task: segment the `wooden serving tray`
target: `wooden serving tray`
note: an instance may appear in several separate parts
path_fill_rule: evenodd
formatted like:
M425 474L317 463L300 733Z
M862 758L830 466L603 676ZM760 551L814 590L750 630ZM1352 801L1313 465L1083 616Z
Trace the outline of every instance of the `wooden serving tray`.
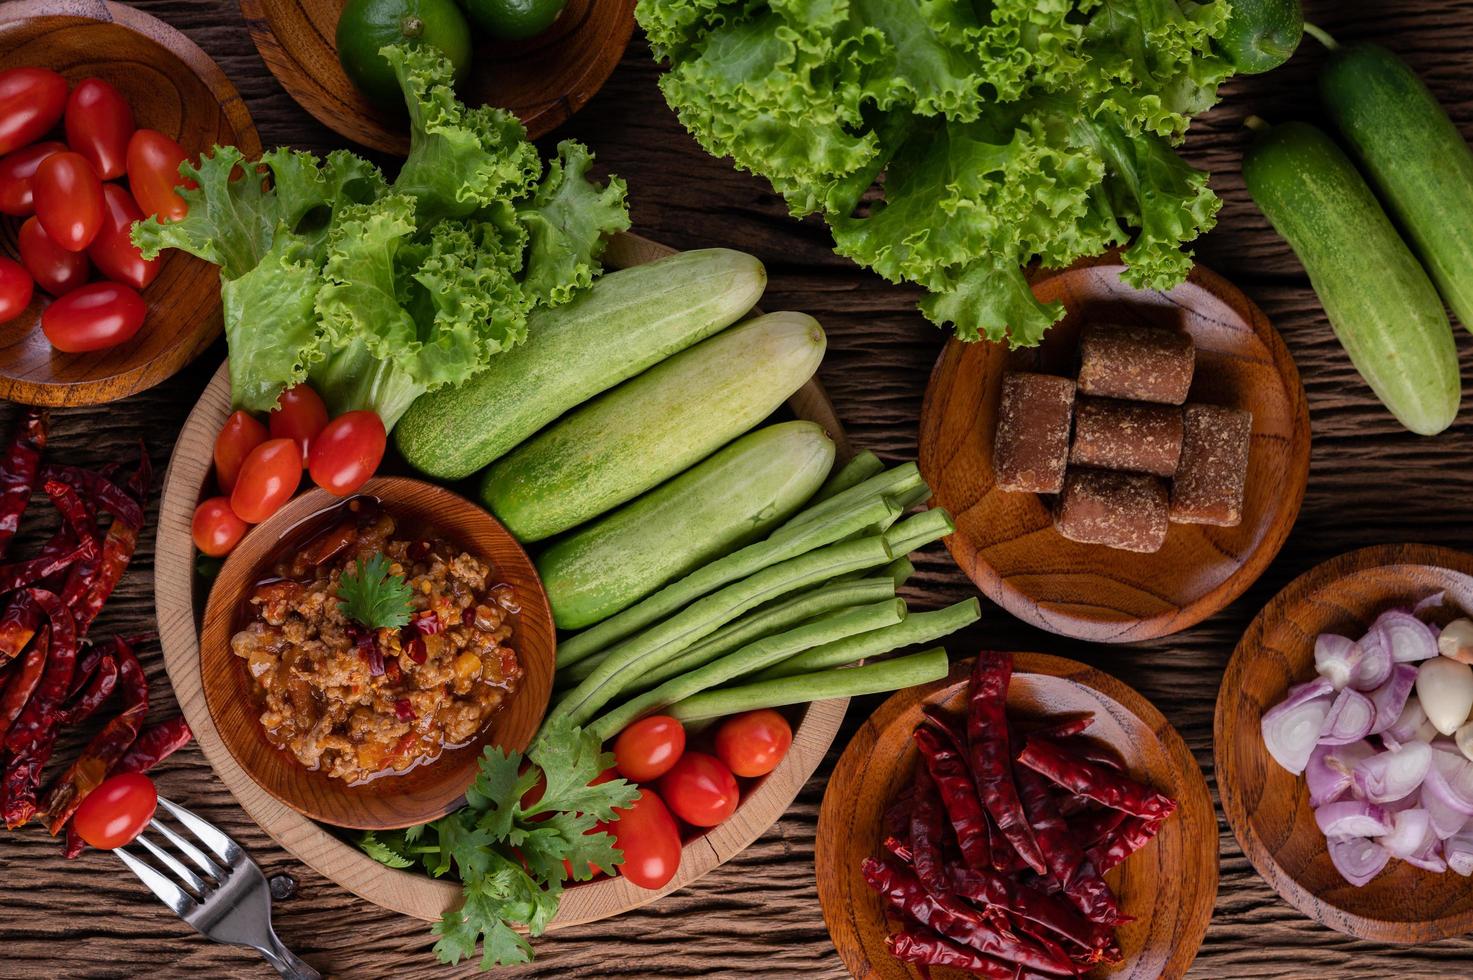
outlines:
M155 603L165 663L177 700L211 766L245 811L277 843L325 877L378 906L426 920L436 920L461 900L460 884L387 867L269 795L240 768L223 743L206 706L201 678L199 632L204 595L196 593L195 552L191 537L191 518L210 470L214 438L231 409L227 365L220 366L180 433L164 482L156 547ZM700 878L747 847L784 813L817 767L837 733L847 706L847 698L811 703L803 712L787 757L745 797L736 813L720 826L685 843L678 874L660 890L641 889L620 876L572 886L565 893L553 929L605 919L653 901ZM788 401L795 415L823 425L837 445L840 462L853 455L827 394L814 377ZM615 236L604 258L612 269L641 264L675 253L667 247L628 233Z

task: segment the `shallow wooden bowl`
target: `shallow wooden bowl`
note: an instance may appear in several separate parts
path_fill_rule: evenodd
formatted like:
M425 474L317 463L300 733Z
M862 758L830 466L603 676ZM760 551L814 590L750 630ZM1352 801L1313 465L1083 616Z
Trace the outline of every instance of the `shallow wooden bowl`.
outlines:
M303 767L292 755L268 742L260 723L260 702L243 661L231 652L231 637L248 620L244 599L286 553L331 525L344 500L317 488L300 495L250 532L225 562L209 594L199 645L205 699L216 729L236 762L270 795L308 817L342 827L371 830L403 828L435 819L461 806L466 788L475 780L482 751L488 745L523 751L539 728L550 696L555 665L556 636L549 603L530 558L507 530L485 510L436 484L403 477L378 477L367 482L359 493L381 500L385 511L403 523L432 528L450 543L491 564L495 581L511 584L522 611L512 618L513 632L509 642L525 671L520 685L474 741L400 775L380 777L357 787Z
M561 15L542 35L520 42L496 42L482 38L475 46L471 71L460 95L470 105L490 104L509 110L519 117L535 140L570 118L599 90L618 63L633 32L635 0L569 0ZM347 138L381 151L402 155L408 153L408 123L405 114L385 111L359 93L340 66L335 46L338 17L347 0L240 0L251 36L266 66L298 104L326 126Z
M1473 555L1440 547L1408 544L1373 547L1350 552L1317 566L1291 583L1254 618L1229 661L1217 701L1214 730L1215 779L1225 815L1245 854L1265 880L1294 907L1339 932L1376 942L1423 943L1473 932L1473 887L1457 873L1434 874L1393 859L1381 874L1359 889L1347 883L1333 867L1310 805L1305 780L1284 770L1268 755L1259 731L1262 714L1282 699L1289 686L1314 677L1313 650L1315 636L1326 631L1359 637L1380 612L1445 590L1451 602L1473 610Z
M1111 676L1069 659L1034 653L1014 653L1014 676L1008 692L1009 711L1022 716L1064 716L1093 711L1096 719L1087 734L1112 746L1133 776L1176 799L1180 806L1153 841L1106 875L1126 914L1136 920L1115 930L1125 957L1121 963L1088 975L1138 978L1181 977L1194 959L1210 920L1218 886L1218 837L1215 813L1203 774L1178 733L1143 696ZM911 780L918 755L911 736L928 704L962 714L972 660L955 663L948 678L891 695L857 732L832 774L821 805L816 850L817 883L824 917L838 953L852 975L861 980L924 980L925 972L890 955L884 941L894 930L879 896L863 882L862 859L882 855L883 810ZM936 980L970 977L959 970L930 968Z
M79 0L62 4L43 0L12 0L0 4L0 66L34 65L52 68L74 82L91 75L108 81L128 99L140 127L156 129L178 140L192 158L218 144L238 146L249 159L261 152L260 142L243 101L216 64L190 40L159 20L119 3ZM219 276L215 267L189 255L165 253L158 278L142 293L150 311L143 327L131 341L111 349L82 355L56 352L42 334L38 321L48 298L38 289L30 308L18 318L0 326L0 399L51 406L94 404L123 398L154 385L175 373L212 343L222 330ZM0 253L15 257L20 219L0 217Z
M1102 642L1132 642L1166 635L1193 625L1228 605L1264 571L1284 542L1299 512L1309 472L1310 428L1304 392L1291 356L1262 312L1233 285L1198 265L1184 285L1165 293L1132 290L1118 279L1122 267L1108 256L1038 280L1032 288L1041 301L1062 301L1067 312L1037 348L1010 351L1004 344L948 342L936 364L926 392L920 428L919 464L938 505L953 513L958 530L945 541L955 561L988 597L1022 620L1055 633ZM1071 542L1053 527L1050 497L998 490L992 471L993 440L1003 372L1019 369L1074 376L1079 332L1089 319L1175 325L1189 332L1195 342L1197 368L1188 400L1251 410L1253 417L1244 517L1236 528L1172 524L1163 547L1152 555Z

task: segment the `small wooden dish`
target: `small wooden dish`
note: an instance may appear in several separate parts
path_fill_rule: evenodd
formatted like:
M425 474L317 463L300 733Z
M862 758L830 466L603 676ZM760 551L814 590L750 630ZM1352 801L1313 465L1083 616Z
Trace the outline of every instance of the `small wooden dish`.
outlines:
M634 0L571 0L547 32L522 42L497 42L482 38L473 50L471 73L460 94L469 105L490 104L509 110L520 118L533 139L541 137L571 117L600 89L621 58L634 29ZM335 47L337 22L346 0L240 0L252 40L268 68L297 103L326 127L364 146L403 156L409 149L407 117L381 109L358 92L341 67Z
M1434 874L1393 859L1382 873L1360 889L1347 883L1334 868L1310 806L1305 779L1285 771L1268 755L1259 731L1262 714L1282 699L1289 686L1314 677L1313 650L1316 635L1327 631L1359 638L1379 613L1445 591L1451 602L1473 610L1473 555L1445 548L1412 544L1379 546L1349 552L1309 570L1276 595L1251 623L1228 664L1216 705L1214 740L1216 782L1226 818L1248 859L1275 891L1297 909L1339 932L1377 942L1410 944L1434 941L1473 932L1473 887L1456 873Z
M1282 546L1297 516L1308 478L1310 434L1307 404L1293 360L1264 314L1233 285L1199 265L1181 287L1163 293L1132 290L1120 280L1118 259L1108 255L1036 281L1032 290L1042 302L1062 301L1067 314L1048 331L1040 347L1010 351L1004 344L948 342L935 366L925 396L920 429L919 466L935 495L933 503L953 513L958 530L945 541L955 561L988 597L1025 622L1062 635L1102 642L1132 642L1163 636L1193 625L1229 604L1263 572ZM1074 376L1080 328L1088 319L1180 326L1196 343L1197 368L1188 400L1250 410L1253 418L1243 522L1235 527L1173 525L1158 553L1140 554L1067 540L1053 526L1050 497L1000 491L993 482L992 453L1002 374L1011 369Z
M61 4L39 0L14 0L0 5L0 66L33 65L53 68L73 82L94 75L114 85L132 106L138 126L159 130L177 140L193 158L215 145L237 145L248 158L259 156L261 144L243 101L217 65L189 39L161 21L121 3L82 0ZM130 341L111 349L80 355L55 352L40 330L40 314L49 300L39 288L30 307L19 317L0 326L0 399L50 406L95 404L121 399L165 380L209 346L222 330L219 272L205 261L176 252L165 253L158 278L141 294L148 305L148 317L139 333ZM20 219L0 218L0 252L15 258Z
M268 742L260 723L260 702L243 661L231 652L231 638L246 622L243 599L289 549L300 545L335 522L344 500L316 487L297 497L249 533L227 559L210 591L200 641L204 696L214 723L232 757L266 792L306 816L341 827L370 830L398 829L438 818L461 805L466 788L475 780L482 751L488 745L523 751L539 728L550 696L555 665L556 637L549 603L532 562L510 533L485 510L438 485L403 477L379 477L366 483L359 494L380 500L386 512L402 524L427 527L491 565L496 580L511 585L522 611L512 618L513 632L508 644L516 653L524 673L520 685L471 744L444 752L438 759L399 775L383 776L356 787L304 767L292 755Z
M1044 654L1014 653L1014 676L1008 692L1009 711L1025 716L1064 716L1093 711L1096 719L1087 734L1112 746L1132 775L1178 800L1179 807L1152 842L1106 875L1126 914L1136 919L1115 930L1125 956L1121 964L1088 975L1138 978L1181 977L1194 959L1210 921L1218 884L1218 837L1215 813L1204 776L1178 733L1143 696L1111 676L1077 662ZM924 980L925 972L890 955L884 941L894 930L879 896L864 883L861 870L862 859L882 855L882 811L910 781L918 756L912 736L928 704L963 713L972 660L956 663L947 679L899 692L885 701L853 738L832 774L821 805L816 848L817 885L826 923L838 953L852 975L860 980ZM940 980L970 977L959 970L932 967L930 975Z

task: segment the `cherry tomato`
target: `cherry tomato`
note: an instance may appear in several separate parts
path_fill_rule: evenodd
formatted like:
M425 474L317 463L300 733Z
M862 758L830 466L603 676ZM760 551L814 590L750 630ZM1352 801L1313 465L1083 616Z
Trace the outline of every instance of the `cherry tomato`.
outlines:
M658 889L670 881L678 870L681 854L681 842L677 825L666 805L652 789L645 787L628 809L617 811L617 819L603 828L614 834L617 848L623 853L623 861L618 871L632 883L643 888Z
M309 473L317 485L338 496L345 496L354 492L373 475L382 460L386 447L386 431L377 414L371 411L351 411L343 414L328 424L312 444L309 459Z
M192 536L195 546L204 554L211 557L221 557L232 551L248 530L248 526L233 511L228 498L220 496L205 500L195 510L192 521Z
M37 140L59 121L66 104L68 84L65 78L50 69L34 67L17 67L0 72L0 155L8 154Z
M133 133L127 148L127 170L129 187L139 206L146 215L157 215L162 222L182 220L188 213L188 205L175 189L179 186L194 187L194 182L179 176L179 165L186 160L186 154L177 142L160 132L148 129L139 129Z
M18 234L18 243L21 261L39 286L52 296L60 297L85 284L89 278L91 267L86 253L65 250L55 243L41 226L39 220L33 216L23 223Z
M52 240L68 251L78 252L89 246L103 225L104 201L101 181L89 162L77 152L63 151L48 156L39 165L32 180L33 199L36 215Z
M29 216L33 211L32 179L37 168L44 159L53 154L67 149L64 143L53 141L32 144L0 158L0 213L21 217Z
M229 417L216 438L213 453L217 482L222 493L228 496L233 491L244 460L256 448L269 438L267 427L244 410L238 410Z
M300 483L302 472L300 451L293 439L269 439L251 451L242 464L237 481L230 495L231 507L242 520L251 524L257 524L268 518L294 495Z
M21 264L9 258L0 257L0 325L19 316L29 305L33 296L34 284L31 276Z
M323 430L328 423L328 412L320 396L306 383L301 383L284 391L269 416L270 435L274 438L291 438L302 447L302 467L307 467L311 443Z
M784 758L792 742L792 733L788 722L778 713L769 708L740 714L727 719L720 725L715 736L715 754L736 776L757 777L770 773Z
M136 292L126 286L111 282L96 282L78 288L55 300L42 311L42 330L55 349L69 353L88 352L112 347L131 339L143 324L147 310L146 305Z
M626 778L639 783L651 782L669 772L684 751L686 742L685 730L678 720L666 715L654 715L632 723L619 734L613 746L617 769Z
M710 827L718 825L734 813L739 803L739 789L733 773L718 759L702 752L685 752L659 783L659 792L676 816L693 826Z
M87 78L80 82L71 93L65 109L64 127L68 145L87 159L102 180L119 178L125 173L128 144L135 129L134 115L129 103L112 85L98 78Z
M133 223L144 218L132 197L122 186L110 183L103 186L105 209L103 225L86 252L99 271L107 278L139 290L146 288L157 277L160 267L159 259L145 261L131 237Z
M148 824L156 811L158 798L154 785L148 777L138 772L110 777L83 800L72 818L72 825L87 844L99 849L110 850L131 842Z

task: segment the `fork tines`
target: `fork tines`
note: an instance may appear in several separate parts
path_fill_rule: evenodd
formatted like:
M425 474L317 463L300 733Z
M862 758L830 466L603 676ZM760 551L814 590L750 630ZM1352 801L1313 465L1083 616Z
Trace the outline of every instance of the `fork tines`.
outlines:
M158 800L161 810L131 844L116 849L117 855L152 892L179 915L187 915L228 880L234 864L244 854L232 839L191 812L162 797ZM177 832L162 820L163 811L168 811L186 834ZM135 846L152 858L152 863L129 849ZM161 843L150 837L150 832L163 839Z

